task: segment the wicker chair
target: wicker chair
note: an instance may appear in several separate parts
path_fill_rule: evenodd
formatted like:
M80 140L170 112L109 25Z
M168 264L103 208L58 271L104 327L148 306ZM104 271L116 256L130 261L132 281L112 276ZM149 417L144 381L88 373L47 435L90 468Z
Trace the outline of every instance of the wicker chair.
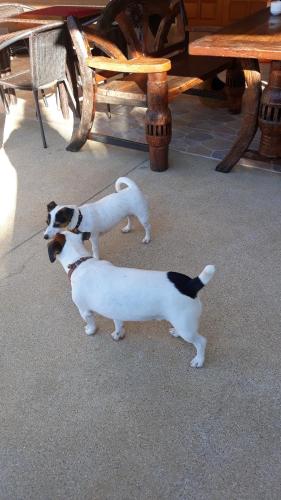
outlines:
M57 85L60 95L67 90L73 104L75 105L72 93L66 77L66 62L65 29L63 23L58 21L42 25L38 27L17 32L3 39L0 43L0 50L8 48L20 40L28 40L29 44L29 67L22 71L15 71L11 70L9 74L0 78L0 86L2 90L1 96L3 100L3 90L8 89L16 89L32 91L35 102L37 116L39 121L41 134L44 148L48 147L47 146L39 104L38 91L47 88ZM62 110L65 117L65 106Z
M29 6L21 4L13 3L4 3L0 5L0 22L2 18L7 18L28 11L33 10L33 8ZM9 49L3 49L0 53L0 75L7 74L11 69L11 54ZM16 98L14 90L8 93L8 100L6 99L6 95L1 87L0 91L2 102L4 103L5 111L8 112L10 99L12 97L14 102L16 102ZM17 52L24 49L27 51L28 46L25 40L21 45L17 44L13 49L13 53ZM1 30L3 33L3 28Z
M23 13L23 12L33 10L33 8L22 4L21 4L2 3L4 4L0 4L0 20L3 18L7 18L15 15ZM0 73L2 74L7 72L10 71L10 53L8 49L3 49L0 53Z

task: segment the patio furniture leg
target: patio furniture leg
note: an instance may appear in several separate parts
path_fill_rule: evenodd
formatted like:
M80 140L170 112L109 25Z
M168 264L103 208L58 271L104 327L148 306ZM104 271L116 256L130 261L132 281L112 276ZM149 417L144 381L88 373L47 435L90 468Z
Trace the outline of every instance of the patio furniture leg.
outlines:
M8 114L10 110L9 107L9 103L7 99L6 94L2 86L0 88L0 94L1 98L5 113Z
M71 104L71 108L73 112L74 115L75 113L77 117L80 118L79 110L77 108L77 104L74 96L72 90L71 86L67 78L66 77L63 81L65 87Z
M45 107L48 107L48 101L47 101L45 93L43 89L41 89L41 93L42 97Z
M271 63L269 80L267 88L264 91L262 96L259 117L259 124L262 132L259 149L259 154L268 158L276 158L281 157L281 61L272 61Z
M145 127L146 125L146 138L149 145L150 164L151 170L160 172L168 169L168 150L171 137L172 122L170 110L168 106L168 93L167 72L162 72L160 73L152 73L148 74L147 93L148 108L146 114Z
M88 55L80 32L75 21L71 16L67 20L68 27L74 47L75 47L76 53L79 63L81 77L83 90L83 98L81 118L78 129L73 130L71 141L66 149L69 151L76 152L80 150L87 140L93 124L95 114L94 103L94 91L92 70L86 65L85 60Z
M8 89L8 94L10 103L13 105L15 105L17 103L17 99L15 89L10 89L12 88Z
M228 101L228 108L230 112L234 114L238 114L241 112L242 100L243 95L245 90L245 78L241 64L240 59L233 59L232 65L227 69L226 74L226 80L225 91Z
M47 148L47 145L44 131L41 113L39 103L38 94L38 90L33 90L33 92L35 103L37 115L39 122L41 134L43 145L44 148Z
M62 113L64 119L69 119L69 112L68 101L68 97L65 85L63 81L57 83L59 92L60 104L61 109Z
M238 137L230 151L224 159L217 165L216 170L220 172L228 173L243 155L254 137L258 126L258 115L261 92L261 79L258 61L253 59L242 59L241 62L243 68L247 89L244 96L243 106L244 110L242 118L242 123Z

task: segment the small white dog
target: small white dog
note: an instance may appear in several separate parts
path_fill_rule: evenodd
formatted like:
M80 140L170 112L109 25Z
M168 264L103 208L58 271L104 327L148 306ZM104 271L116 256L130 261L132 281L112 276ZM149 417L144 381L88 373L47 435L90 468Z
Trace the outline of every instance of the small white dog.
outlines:
M151 238L151 227L149 221L149 213L147 201L135 182L126 177L119 177L115 184L116 193L113 193L93 203L83 205L79 207L72 205L58 205L53 201L47 205L48 215L47 222L48 226L44 233L44 238L47 239L51 238L62 231L67 230L78 233L87 232L92 233L90 238L93 250L93 254L95 258L99 259L99 235L103 233L107 232L124 218L128 218L127 224L121 231L127 234L132 228L130 215L136 216L145 229L145 236L142 243L149 243ZM129 186L124 189L120 189L121 183Z
M191 363L191 367L202 367L205 356L206 339L198 333L199 320L202 308L201 303L197 295L198 291L209 282L215 271L214 266L210 265L206 266L199 276L193 279L180 273L170 272L151 271L138 269L117 267L104 260L95 260L85 248L83 241L86 236L82 234L75 234L67 231L57 235L48 245L49 261L54 262L57 256L68 275L72 286L72 298L86 324L85 330L88 335L95 334L96 326L93 313L96 312L114 321L115 329L112 336L115 341L124 337L123 321L140 321L156 319L169 321L173 327L169 332L175 337L179 336L194 345L197 352Z

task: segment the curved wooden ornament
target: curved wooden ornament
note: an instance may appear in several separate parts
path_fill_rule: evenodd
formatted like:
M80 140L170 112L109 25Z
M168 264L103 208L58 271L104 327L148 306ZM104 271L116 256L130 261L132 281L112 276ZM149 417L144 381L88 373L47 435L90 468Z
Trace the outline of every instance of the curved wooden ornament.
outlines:
M78 27L74 17L70 16L67 20L68 28L78 59L83 88L83 100L81 117L78 129L74 128L70 143L65 150L76 152L80 150L87 140L93 124L95 114L93 76L92 71L86 64L86 59L90 54L90 50L87 51L86 47L88 46L87 41L83 39L83 36Z
M258 61L253 59L242 59L241 63L243 70L247 88L244 94L243 103L243 112L241 129L235 143L225 158L217 165L216 170L227 174L239 160L247 149L255 135L258 125L258 115L261 92L261 78Z

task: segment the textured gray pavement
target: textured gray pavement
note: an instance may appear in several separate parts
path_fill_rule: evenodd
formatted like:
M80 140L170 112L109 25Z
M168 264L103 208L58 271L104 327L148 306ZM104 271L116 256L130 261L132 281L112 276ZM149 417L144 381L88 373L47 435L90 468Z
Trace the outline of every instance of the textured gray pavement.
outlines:
M160 175L149 170L146 154L92 143L78 154L66 153L64 140L58 132L47 129L52 144L46 151L42 150L37 124L27 120L23 129L13 130L1 154L1 186L5 182L15 198L7 224L2 227L1 250L9 253L1 258L0 304L1 320L1 500L194 500L280 500L280 361L281 353L280 330L280 174L238 167L229 175L216 173L214 161L170 151L170 170ZM84 335L84 325L71 299L69 282L59 263L50 264L43 235L46 203L53 199L58 202L82 202L112 192L115 178L126 173L138 183L149 199L154 240L147 246L141 244L142 230L136 222L133 233L124 236L117 227L101 239L101 255L115 264L198 274L207 263L216 264L217 274L201 295L204 306L200 332L208 338L206 365L199 371L188 366L194 354L192 346L169 336L166 322L127 323L125 340L116 343L109 337L114 325L108 320L98 316L99 331L92 338ZM22 134L30 139L28 146L22 139Z

